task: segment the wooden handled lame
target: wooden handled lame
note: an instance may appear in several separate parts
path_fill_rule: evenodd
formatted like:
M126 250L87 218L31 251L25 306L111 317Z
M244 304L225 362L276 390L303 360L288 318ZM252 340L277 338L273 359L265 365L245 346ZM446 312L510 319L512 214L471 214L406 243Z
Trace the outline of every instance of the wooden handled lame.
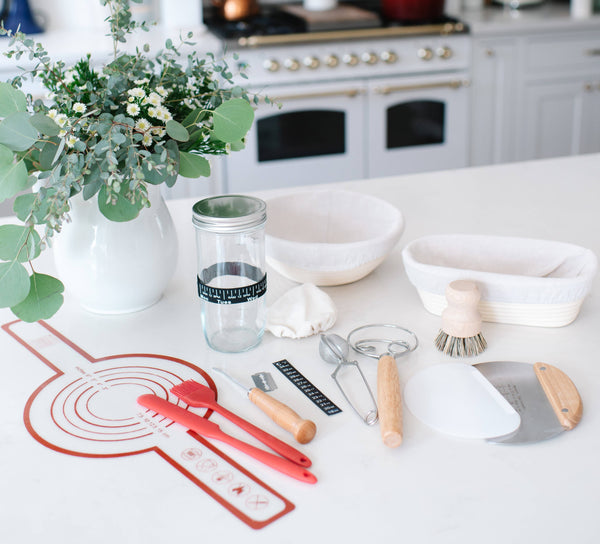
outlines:
M389 355L384 355L379 358L377 376L377 399L379 419L382 439L385 445L391 448L397 447L401 444L403 436L402 421L402 404L399 377L395 359Z
M309 420L302 419L299 415L286 405L280 402L257 388L252 388L248 393L248 398L278 425L292 434L298 443L305 444L311 441L314 437L316 433L316 427L315 423Z

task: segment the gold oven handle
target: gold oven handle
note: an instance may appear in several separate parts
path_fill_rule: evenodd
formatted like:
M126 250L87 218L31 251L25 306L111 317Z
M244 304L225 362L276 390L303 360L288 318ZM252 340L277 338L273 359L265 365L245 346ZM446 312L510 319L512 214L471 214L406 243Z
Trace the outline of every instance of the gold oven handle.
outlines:
M273 97L269 96L269 99L274 102L289 100L296 100L318 98L326 98L339 96L343 96L352 98L365 93L365 89L359 89L354 88L350 89L309 93L282 95Z
M373 91L377 94L387 95L392 93L399 92L430 89L443 88L449 88L456 89L469 86L470 82L467 80L451 80L447 81L437 82L419 84L376 87Z

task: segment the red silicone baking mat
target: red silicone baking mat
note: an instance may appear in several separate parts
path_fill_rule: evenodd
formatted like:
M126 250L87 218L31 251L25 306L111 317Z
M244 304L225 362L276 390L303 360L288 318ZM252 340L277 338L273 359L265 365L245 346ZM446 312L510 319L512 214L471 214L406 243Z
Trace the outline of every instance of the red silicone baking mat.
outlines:
M24 412L24 422L30 434L44 446L66 454L92 458L111 457L156 453L211 497L253 529L262 528L294 509L293 504L205 439L166 418L139 406L136 400L139 395L151 393L187 408L169 389L187 379L193 379L216 390L214 382L205 371L193 364L178 358L153 354L123 354L95 358L43 321L32 323L14 321L1 326L6 332L56 373L37 388L28 399ZM204 417L211 417L212 411L206 410Z

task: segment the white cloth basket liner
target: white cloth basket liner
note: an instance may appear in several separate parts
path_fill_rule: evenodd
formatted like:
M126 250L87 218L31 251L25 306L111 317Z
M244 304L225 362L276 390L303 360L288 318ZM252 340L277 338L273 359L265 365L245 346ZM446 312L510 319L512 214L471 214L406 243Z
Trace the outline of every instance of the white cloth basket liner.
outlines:
M266 252L268 257L298 268L316 271L344 271L380 259L394 246L403 231L404 223L402 215L395 207L383 200L372 196L348 191L317 191L310 193L300 193L295 198L285 197L275 197L267 201L268 211L266 230Z

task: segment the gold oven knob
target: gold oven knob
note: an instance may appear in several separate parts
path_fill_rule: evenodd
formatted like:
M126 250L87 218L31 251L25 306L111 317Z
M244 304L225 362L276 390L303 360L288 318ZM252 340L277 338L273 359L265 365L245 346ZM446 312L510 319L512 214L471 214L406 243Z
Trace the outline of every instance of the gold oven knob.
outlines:
M448 59L452 57L453 53L452 49L446 46L442 46L442 47L437 48L436 53L439 58L444 59Z
M319 59L313 56L309 56L305 58L304 57L303 63L307 68L311 69L315 69L319 67L320 63Z
M375 53L371 52L364 52L361 56L361 60L365 63L371 65L372 65L376 64L378 60L378 56Z
M398 59L398 57L396 53L390 50L386 50L386 51L381 52L380 57L383 62L387 64L391 64L395 63Z
M263 62L263 65L264 69L269 71L270 72L275 72L279 70L280 68L280 64L277 60L273 59L268 59Z
M357 55L355 54L345 54L343 57L343 61L346 65L351 66L355 66L359 63L359 59Z
M433 57L433 51L429 48L420 48L417 52L418 57L423 60L428 61L432 59Z
M332 54L328 54L324 59L326 66L333 68L338 66L339 64L339 59L336 55Z
M289 58L284 61L284 65L287 70L292 71L296 71L300 69L300 62L296 59L292 58Z

